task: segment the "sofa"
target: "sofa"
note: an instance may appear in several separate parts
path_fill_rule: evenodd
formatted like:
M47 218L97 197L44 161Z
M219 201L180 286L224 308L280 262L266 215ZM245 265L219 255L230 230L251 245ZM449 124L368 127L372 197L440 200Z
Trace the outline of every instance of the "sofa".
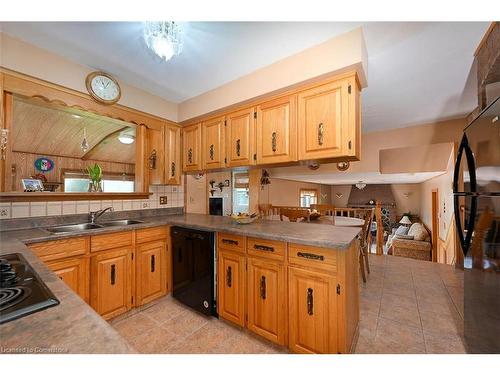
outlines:
M393 234L389 248L389 254L396 256L405 257L420 260L432 261L432 249L431 238L429 232L423 223L417 222L411 225L407 234Z

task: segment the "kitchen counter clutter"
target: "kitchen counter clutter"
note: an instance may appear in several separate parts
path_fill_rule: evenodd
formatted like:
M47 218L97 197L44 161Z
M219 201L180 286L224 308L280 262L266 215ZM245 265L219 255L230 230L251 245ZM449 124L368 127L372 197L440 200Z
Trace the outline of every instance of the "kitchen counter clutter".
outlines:
M172 252L170 240L170 225L217 232L218 261L218 310L220 317L247 328L275 343L286 345L294 352L331 353L349 352L355 337L359 315L358 298L357 239L360 229L301 223L258 221L247 225L236 224L230 218L197 214L140 217L140 223L64 233L51 233L37 223L38 228L0 232L0 254L21 253L60 302L57 306L0 325L0 347L2 351L42 351L80 353L128 353L133 351L119 334L101 318L110 319L172 292ZM44 219L53 226L55 220Z

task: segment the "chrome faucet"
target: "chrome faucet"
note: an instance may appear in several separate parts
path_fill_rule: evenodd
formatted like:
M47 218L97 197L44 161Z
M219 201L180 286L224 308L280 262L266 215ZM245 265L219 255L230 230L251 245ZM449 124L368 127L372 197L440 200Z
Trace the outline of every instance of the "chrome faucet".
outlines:
M91 211L89 214L89 219L92 224L95 224L95 221L103 214L107 211L109 210L111 212L113 211L113 207L106 207L106 208L96 211Z

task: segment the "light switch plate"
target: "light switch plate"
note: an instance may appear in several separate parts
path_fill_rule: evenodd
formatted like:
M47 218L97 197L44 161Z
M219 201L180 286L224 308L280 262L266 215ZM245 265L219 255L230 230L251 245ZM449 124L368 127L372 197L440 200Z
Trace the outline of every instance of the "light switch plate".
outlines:
M164 205L167 204L167 196L160 196L160 205Z

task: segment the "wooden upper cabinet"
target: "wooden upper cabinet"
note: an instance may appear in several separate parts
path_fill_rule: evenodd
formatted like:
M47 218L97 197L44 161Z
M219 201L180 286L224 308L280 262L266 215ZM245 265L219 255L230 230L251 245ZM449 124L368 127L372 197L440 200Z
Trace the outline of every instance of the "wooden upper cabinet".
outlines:
M202 142L203 144L202 149L203 169L216 169L225 167L225 117L219 117L203 122L202 125Z
M91 278L90 297L91 305L105 320L119 315L129 310L132 305L132 247L124 247L113 250L100 253L91 257Z
M165 148L164 141L164 131L155 129L147 129L147 171L149 171L149 184L164 184L164 171L165 167L164 162L164 152Z
M177 185L181 183L182 166L181 163L181 128L167 124L164 131L165 135L164 139L165 147L165 159L164 184Z
M226 137L226 151L228 167L246 166L255 164L254 153L255 155L255 130L254 107L231 113L227 116Z
M292 351L300 353L338 353L338 318L337 307L336 278L327 274L322 274L318 272L289 267L288 271L289 283L289 347Z
M201 153L200 155L202 141L201 132L201 123L192 125L183 128L183 167L184 171L197 171L202 169L201 158Z
M349 84L349 79L342 79L319 86L298 93L298 144L299 160L306 160L328 158L338 158L344 156L347 148L344 142L348 132L349 120L348 106L349 102L348 98Z
M257 164L267 164L297 161L297 107L296 109L297 96L294 95L281 98L261 104L257 108L256 132L257 136L256 148L257 160Z

